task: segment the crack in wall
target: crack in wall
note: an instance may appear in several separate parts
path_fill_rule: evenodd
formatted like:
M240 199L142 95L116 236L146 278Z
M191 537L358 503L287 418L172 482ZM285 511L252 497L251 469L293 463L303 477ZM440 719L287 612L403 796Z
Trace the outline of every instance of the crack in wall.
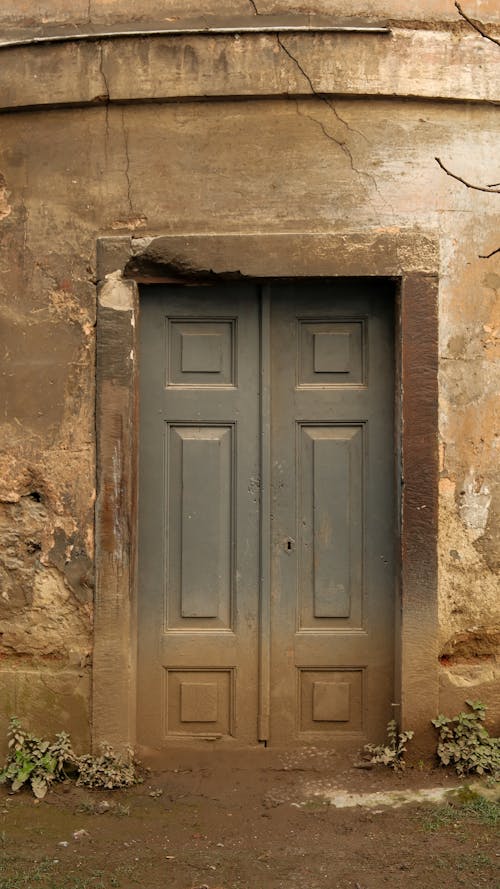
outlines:
M295 65L301 73L306 80L309 85L311 92L322 100L323 96L317 93L315 89L311 79L296 57L292 54L283 42L279 33L276 35L278 44L280 47Z
M325 137L338 146L348 159L352 171L358 175L366 177L385 206L389 208L394 216L394 210L380 192L376 179L371 173L356 167L351 150L346 140L339 139L329 132L321 121L310 115L301 112L299 108L299 100L295 98L297 113L301 116L305 117L319 125ZM360 131L352 127L338 112L334 104L323 94L316 90L310 76L284 43L281 36L277 34L277 41L279 46L298 69L309 85L312 95L324 103L333 114L336 120L345 127L347 132L355 134L361 137L369 144L368 138Z
M345 127L347 131L355 134L359 136L364 139L367 144L370 144L370 142L366 135L359 130L351 126L344 118L340 116L334 104L330 100L323 96L324 101L332 111L339 122Z
M255 2L253 1L255 0L248 0L248 1L251 5L254 11L255 15L260 15Z
M282 40L280 34L276 34L277 40L279 46L296 66L309 85L312 94L325 103L329 109L333 111L337 119L341 120L334 108L326 98L325 96L317 92L310 77L295 56L289 50ZM356 172L354 165L352 154L346 142L336 138L333 134L329 133L321 122L314 118L308 115L302 115L316 122L321 128L326 138L335 143L349 159L351 169ZM297 111L300 115L298 100L296 100Z
M298 115L316 123L322 131L325 137L338 146L348 158L352 170L358 174L362 171L357 170L354 163L351 151L346 143L338 139L328 131L322 121L300 110L299 100L295 99L296 108Z
M103 82L105 91L104 95L105 105L105 130L106 134L105 145L105 152L107 157L107 147L110 135L109 116L110 94L109 82L104 67L104 48L103 41L99 41L99 69Z
M122 129L124 145L124 149L126 164L124 171L127 185L127 197L130 213L133 214L134 210L132 202L130 172L130 161L128 139L128 132L125 126L124 110L122 107L121 113Z
M490 41L500 47L500 39L487 32L481 22L472 19L462 10L460 3L455 0L455 6L460 16L478 33L485 39Z

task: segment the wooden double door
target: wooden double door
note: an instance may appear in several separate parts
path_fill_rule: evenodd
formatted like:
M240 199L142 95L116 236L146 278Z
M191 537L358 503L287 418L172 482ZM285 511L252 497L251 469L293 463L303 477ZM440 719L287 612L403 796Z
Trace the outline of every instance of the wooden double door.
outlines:
M138 740L143 746L158 747L209 738L243 746L261 743L284 746L321 741L359 741L380 736L390 715L394 668L394 549L395 495L393 305L390 284L372 279L340 279L323 281L254 283L224 282L207 287L147 286L141 292L138 658Z

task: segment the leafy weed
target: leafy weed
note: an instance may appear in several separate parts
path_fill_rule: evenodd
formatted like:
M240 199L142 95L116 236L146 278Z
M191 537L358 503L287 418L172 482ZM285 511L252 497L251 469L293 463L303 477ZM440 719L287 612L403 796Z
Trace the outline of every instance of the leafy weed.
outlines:
M77 756L72 748L69 735L64 732L57 733L53 742L39 738L24 729L17 718L11 718L8 735L8 753L4 768L0 773L0 783L10 783L12 792L16 792L26 785L30 785L35 797L42 800L53 783L71 778L77 779L75 784L91 788L112 789L129 787L139 782L136 763L131 750L127 751L128 755L124 757L117 755L109 745L104 745L101 754L96 756L88 754Z
M472 773L481 775L490 774L496 777L500 777L500 738L491 737L484 726L486 707L480 702L475 702L467 700L469 711L463 711L453 718L440 715L431 722L439 732L437 751L437 755L441 764L445 766L452 765L459 776L463 776Z
M402 732L398 732L397 724L395 720L391 720L387 726L387 743L382 745L376 745L368 744L363 748L364 752L370 754L370 761L373 763L380 763L396 770L404 770L406 765L404 758L406 750L406 743L413 737L414 732L410 730Z

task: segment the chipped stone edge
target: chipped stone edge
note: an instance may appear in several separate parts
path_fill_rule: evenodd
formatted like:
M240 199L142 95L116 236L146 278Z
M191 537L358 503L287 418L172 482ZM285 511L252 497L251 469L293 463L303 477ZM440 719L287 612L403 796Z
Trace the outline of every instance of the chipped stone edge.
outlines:
M370 276L398 277L413 272L433 275L439 272L439 242L435 232L416 228L408 229L387 228L373 231L266 233L259 232L216 234L180 234L135 238L128 236L99 238L97 246L97 279L103 283L109 276L114 283L120 273L125 280L171 277L188 278L214 276L225 278L251 277Z
M99 285L98 292L98 300L101 307L108 308L120 311L133 311L134 307L134 301L135 285L133 281L124 279L121 270L117 270L106 275L104 281Z

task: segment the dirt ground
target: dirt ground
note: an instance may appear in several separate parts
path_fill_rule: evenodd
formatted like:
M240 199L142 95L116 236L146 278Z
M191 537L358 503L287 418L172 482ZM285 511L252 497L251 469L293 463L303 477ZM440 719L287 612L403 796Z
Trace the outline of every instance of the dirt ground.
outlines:
M464 791L437 804L414 803L397 808L371 800L372 807L335 808L327 795L342 790L357 794L408 789L455 788L458 782L444 770L429 770L422 764L400 776L381 766L371 769L356 769L351 758L316 748L293 752L260 750L245 754L216 751L171 753L168 770L146 772L143 783L127 791L87 791L69 783L60 785L38 804L28 792L11 795L0 787L0 889L112 889L270 889L374 889L418 885L419 889L430 887L500 887L499 803Z

